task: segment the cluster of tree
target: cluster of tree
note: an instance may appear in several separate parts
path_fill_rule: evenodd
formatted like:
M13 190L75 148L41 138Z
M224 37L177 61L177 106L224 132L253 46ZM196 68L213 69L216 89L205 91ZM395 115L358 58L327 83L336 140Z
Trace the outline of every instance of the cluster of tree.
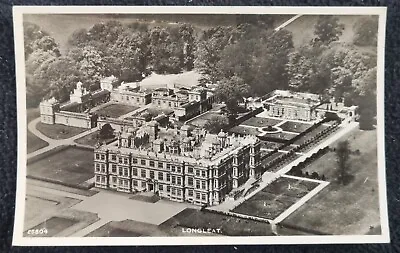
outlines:
M195 38L193 26L185 24L177 26L148 28L146 24L136 23L125 25L116 21L108 21L110 22L94 24L89 30L83 29L75 31L68 40L68 49L61 55L58 46L52 38L35 24L28 23L24 24L27 78L29 101L36 103L42 98L54 96L61 102L67 100L76 83L81 81L86 89L94 89L99 86L99 80L103 77L114 75L122 81L139 81L151 72L162 73L178 73L184 70L192 70L194 66Z
M345 106L358 105L362 119L364 128L371 128L373 117L376 113L376 70L377 58L376 51L372 50L359 50L357 46L337 42L343 30L343 25L339 23L337 17L320 17L315 27L314 36L316 37L307 44L293 51L289 55L289 60L286 69L289 77L288 80L290 88L299 91L310 92L320 94L324 97L334 97L336 102L344 102ZM355 26L357 26L371 20L360 19ZM355 39L358 37L361 31L355 33ZM375 33L372 37L377 37Z
M376 46L377 44L378 22L378 16L365 16L356 21L353 28L354 32L354 35L353 42L355 45L364 46Z
M271 29L271 22L264 21L264 26L260 27L259 23L255 22L251 22L247 23L243 21L236 26L214 27L204 31L199 40L196 56L195 65L198 70L205 75L204 82L218 83L217 94L222 101L226 102L229 110L234 113L237 108L237 104L242 100L242 98L251 94L256 95L263 95L277 88L284 89L287 85L287 75L285 69L288 60L288 56L293 47L292 36L290 32L283 30L276 32Z
M108 123L104 125L103 125L99 132L99 134L98 136L99 140L104 140L115 137L114 136L114 130L110 124Z

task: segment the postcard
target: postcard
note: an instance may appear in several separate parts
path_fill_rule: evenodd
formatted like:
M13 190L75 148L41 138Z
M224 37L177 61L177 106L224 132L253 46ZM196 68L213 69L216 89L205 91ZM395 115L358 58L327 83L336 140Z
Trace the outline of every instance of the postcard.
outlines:
M14 10L18 121L18 152L17 193L13 245L168 245L386 243L390 241L386 197L384 134L384 61L386 8L358 7L204 7L40 6L17 6Z

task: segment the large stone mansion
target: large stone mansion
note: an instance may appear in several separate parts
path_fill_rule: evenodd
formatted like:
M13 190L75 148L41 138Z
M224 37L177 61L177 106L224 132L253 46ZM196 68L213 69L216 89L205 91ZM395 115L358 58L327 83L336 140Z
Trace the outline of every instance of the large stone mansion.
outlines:
M168 199L181 202L185 201L200 205L213 205L221 203L229 192L245 183L249 178L258 176L262 173L259 168L260 156L260 142L256 136L236 137L223 132L216 134L207 133L204 129L194 128L186 124L177 129L160 128L157 122L152 121L139 129L119 134L118 138L115 142L97 147L94 153L95 186L101 188L112 189L117 191L132 192L145 190L154 192Z

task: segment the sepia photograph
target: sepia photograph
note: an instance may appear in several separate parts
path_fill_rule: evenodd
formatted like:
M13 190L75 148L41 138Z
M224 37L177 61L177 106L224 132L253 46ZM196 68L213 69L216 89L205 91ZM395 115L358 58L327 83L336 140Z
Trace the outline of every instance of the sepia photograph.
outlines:
M386 8L202 7L14 7L14 24L18 99L18 182L13 245L138 245L364 243L389 242L389 230L387 213L384 142L384 43Z

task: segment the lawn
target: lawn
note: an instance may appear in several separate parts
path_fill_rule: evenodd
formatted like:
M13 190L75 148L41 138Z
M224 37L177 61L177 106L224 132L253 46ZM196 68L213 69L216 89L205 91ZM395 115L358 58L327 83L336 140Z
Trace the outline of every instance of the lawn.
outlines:
M69 146L56 152L47 153L48 155L44 154L42 159L33 162L27 165L27 174L31 177L51 182L64 184L70 186L77 186L81 184L94 176L93 161L93 150Z
M39 138L28 130L27 131L27 152L28 154L45 147L49 145L47 142ZM40 117L40 113L38 108L30 108L28 109L27 110L27 124L34 119Z
M269 236L273 235L269 224L262 222L249 220L241 218L238 218L221 214L202 211L194 209L187 208L162 224L159 226L163 228L168 228L172 227L177 226L185 228L216 229L221 229L222 235L235 236Z
M198 127L204 127L204 126L212 117L216 116L220 116L220 114L216 112L209 111L207 112L206 112L193 119L188 121L187 123Z
M78 222L78 220L76 220L69 218L59 217L55 216L50 218L38 225L30 229L44 229L44 227L47 231L48 232L41 235L29 235L26 230L24 233L25 238L26 237L31 237L29 236L36 237L52 237L56 235L62 231L72 226Z
M67 139L79 134L88 130L88 129L69 126L58 124L51 125L42 123L43 122L39 122L36 127L38 131L50 138L59 140L62 139Z
M139 107L129 105L119 104L110 104L95 111L96 114L107 117L116 118L135 110L139 108Z
M250 127L241 126L240 124L240 126L236 126L230 129L229 130L230 133L233 133L243 135L254 135L256 136L262 133L256 128Z
M296 133L300 133L303 132L312 126L312 124L303 123L290 121L288 121L279 126L284 131L292 132Z
M269 219L274 219L304 196L318 185L318 183L311 182L282 177L268 185L249 199L232 210L234 212L259 217Z
M281 122L282 120L275 119L269 118L257 117L253 117L249 119L240 124L242 125L246 125L256 127L262 127L273 126Z
M331 183L322 191L303 206L287 218L284 222L301 227L315 229L325 233L336 234L363 234L370 233L370 226L376 227L380 226L379 201L377 174L377 154L376 131L362 131L357 129L342 138L338 141L348 140L353 151L359 149L361 155L351 155L348 172L352 176L350 181L344 185L340 184L336 179L337 175L337 163L331 153L329 153L306 168L307 171L316 171L319 173L325 174Z
M91 133L76 140L74 141L79 144L92 146L94 147L99 141L101 142L105 142L107 143L115 139L116 138L103 139L99 139L98 137L99 131L94 131L96 132Z

